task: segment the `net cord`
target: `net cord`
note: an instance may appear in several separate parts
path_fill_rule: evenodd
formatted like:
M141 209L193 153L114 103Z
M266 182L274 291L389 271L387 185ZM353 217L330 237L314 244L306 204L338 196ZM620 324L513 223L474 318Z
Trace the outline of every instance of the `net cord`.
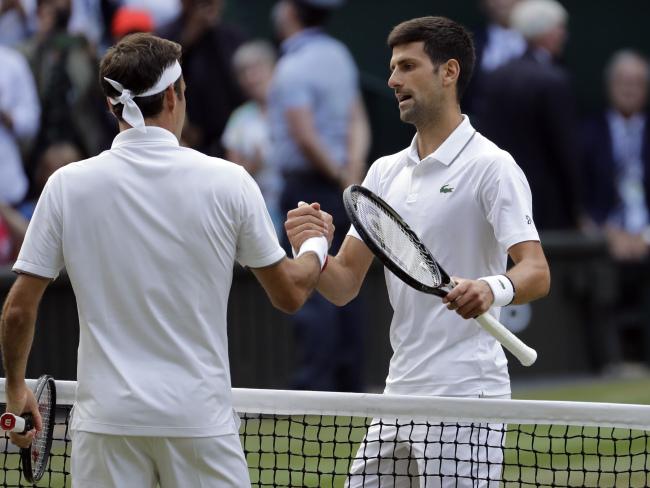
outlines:
M360 393L347 393L233 388L233 405L236 412L275 415L322 415L376 418L401 418L415 421L458 422L483 422L552 425L554 424L650 430L650 405L619 404L611 403L462 398ZM72 405L76 388L76 381L57 381L57 404L62 405ZM5 401L5 379L0 377L0 403ZM36 380L26 380L30 387L35 386Z

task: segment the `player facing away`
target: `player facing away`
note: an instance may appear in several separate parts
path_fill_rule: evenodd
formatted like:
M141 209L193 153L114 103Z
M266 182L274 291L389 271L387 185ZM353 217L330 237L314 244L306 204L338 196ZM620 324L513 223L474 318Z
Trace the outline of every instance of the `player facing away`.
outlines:
M72 421L72 486L141 487L185 487L214 486L238 488L251 485L238 434L238 420L232 409L226 328L226 311L235 260L251 269L276 307L291 313L302 305L317 282L327 252L330 222L320 221L323 233L303 246L295 260L285 258L258 187L241 166L178 145L185 116L184 82L180 68L181 45L143 33L126 37L107 52L100 65L101 85L121 129L110 149L93 158L73 163L55 172L43 190L14 269L19 275L7 298L2 315L2 345L6 377L7 410L14 413L32 412L41 426L34 399L24 380L38 304L47 285L65 266L77 298L80 325L76 402ZM34 431L24 436L11 436L16 445L29 446Z
M396 154L380 158L371 166L363 184L384 199L400 214L444 268L455 270L462 278L453 278L459 283L442 302L434 296L418 292L387 271L385 277L393 314L390 338L393 351L386 383L385 393L486 398L510 398L510 385L506 358L500 344L470 318L488 311L498 317L501 306L525 303L548 294L551 277L532 217L530 191L526 178L511 156L476 131L460 109L459 101L471 77L475 57L471 37L461 25L444 17L423 17L403 22L394 28L387 39L392 51L388 84L395 93L402 121L414 125L417 131L410 146ZM373 422L351 466L347 487L408 486L415 477L421 487L451 486L498 487L501 473L503 434L497 430L488 433L487 426L393 427ZM374 256L352 227L338 254L331 258L319 281L317 291L339 306L356 297ZM318 209L305 205L290 211L285 227L294 248L298 249L305 238L318 235ZM497 288L499 280L511 284L507 289ZM508 255L515 264L506 271Z

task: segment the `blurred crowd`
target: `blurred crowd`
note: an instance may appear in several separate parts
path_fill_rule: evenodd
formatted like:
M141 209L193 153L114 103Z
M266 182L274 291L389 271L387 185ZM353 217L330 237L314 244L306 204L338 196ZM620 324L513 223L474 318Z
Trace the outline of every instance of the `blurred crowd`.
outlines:
M340 204L340 189L361 181L369 163L370 127L363 102L357 68L347 47L327 34L324 26L344 0L279 0L273 8L271 21L276 37L272 40L249 39L241 28L222 21L225 0L0 0L0 264L11 262L17 254L38 197L50 174L60 167L108 148L118 128L98 90L98 60L109 46L124 36L137 31L154 32L183 45L183 71L187 86L187 120L181 144L242 164L257 180L280 237L284 213L301 199L321 200L340 228L334 247L339 245L345 230L345 216ZM512 155L525 172L533 192L535 221L540 231L569 229L605 235L614 261L624 264L644 262L650 248L650 131L646 112L649 66L646 56L625 45L611 57L603 74L607 97L605 111L588 117L580 116L569 70L562 60L570 26L569 13L555 0L479 0L486 21L474 31L478 65L462 107L479 130ZM324 322L340 322L345 340L332 340L330 327L326 335L313 330L305 340L305 361L312 360L314 369L295 381L298 388L357 390L361 388L353 372L360 340L351 324L358 323L358 310L336 311L322 302L306 308L301 331L314 326L320 316ZM347 357L332 366L331 355L321 353L327 340L329 349ZM329 368L325 378L318 371Z

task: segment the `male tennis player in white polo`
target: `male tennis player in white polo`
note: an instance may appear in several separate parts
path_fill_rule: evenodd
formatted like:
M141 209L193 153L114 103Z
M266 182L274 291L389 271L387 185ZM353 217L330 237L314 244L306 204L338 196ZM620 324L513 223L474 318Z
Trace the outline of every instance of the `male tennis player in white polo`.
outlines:
M549 269L532 218L530 190L526 178L511 156L478 133L460 110L459 101L471 77L475 57L471 37L461 25L442 17L423 17L404 22L393 29L387 41L392 50L388 85L394 90L402 121L415 125L417 132L410 146L396 154L381 158L372 165L363 184L393 206L443 266L463 277L444 300L416 291L386 270L386 282L394 314L391 326L392 357L384 392L395 394L506 398L511 395L506 356L498 342L470 319L489 310L498 317L499 307L514 303L525 303L548 294L550 283ZM348 487L409 486L413 476L420 481L419 486L499 486L503 433L475 427L416 428L373 425L370 429L351 467ZM318 284L319 292L335 304L345 304L357 295L374 256L352 227L337 256L332 257ZM291 211L285 226L294 248L299 248L304 238L317 231L319 211L306 205ZM515 265L506 272L508 254Z
M107 52L100 65L101 84L121 128L110 149L95 157L66 166L51 176L39 201L14 269L19 275L8 296L2 315L2 347L6 376L7 410L18 415L26 410L38 415L33 396L23 382L38 303L48 284L65 265L77 298L80 326L77 397L71 424L73 434L71 475L75 487L240 487L251 485L238 434L238 421L232 409L225 314L235 261L251 268L275 306L290 313L300 307L316 284L327 253L327 222L321 221L322 234L304 245L295 260L286 259L257 186L241 166L178 146L185 115L184 83L180 67L181 45L146 34L136 34L125 38ZM11 437L19 445L28 445L34 433Z

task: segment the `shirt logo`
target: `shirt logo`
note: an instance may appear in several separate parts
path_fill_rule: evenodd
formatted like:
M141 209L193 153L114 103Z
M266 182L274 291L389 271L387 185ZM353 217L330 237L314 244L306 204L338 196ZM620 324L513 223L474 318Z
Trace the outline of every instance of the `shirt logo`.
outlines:
M532 224L532 220L530 216L528 215L525 216L527 224L530 225ZM442 189L441 190L442 192Z
M444 184L440 189L440 193L450 193L454 191L454 189L453 187L449 187L449 184Z

